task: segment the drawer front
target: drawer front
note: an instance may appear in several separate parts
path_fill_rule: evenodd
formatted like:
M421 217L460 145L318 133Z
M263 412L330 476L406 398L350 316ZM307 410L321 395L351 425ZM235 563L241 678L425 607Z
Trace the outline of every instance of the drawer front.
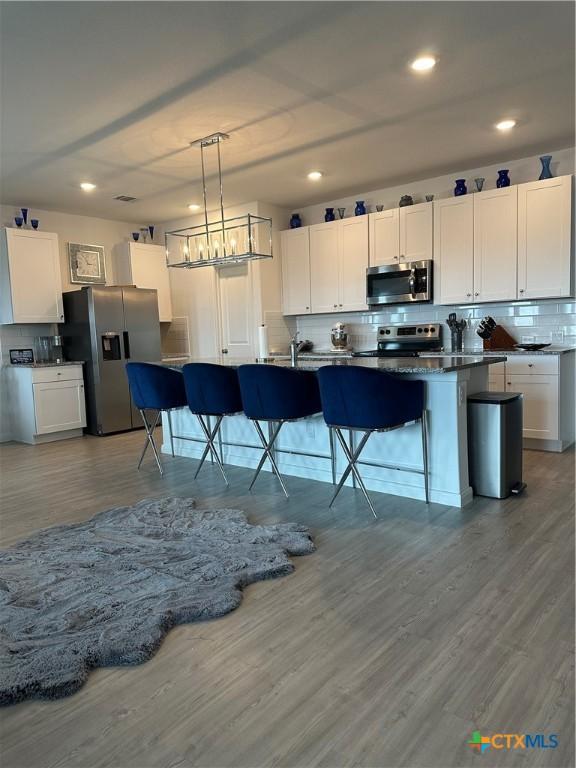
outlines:
M529 375L533 374L544 375L558 375L559 369L559 357L556 355L527 356L522 355L514 356L510 355L505 363L507 375Z
M32 379L33 383L39 383L65 381L80 380L83 378L82 365L74 366L64 366L40 368L32 368Z

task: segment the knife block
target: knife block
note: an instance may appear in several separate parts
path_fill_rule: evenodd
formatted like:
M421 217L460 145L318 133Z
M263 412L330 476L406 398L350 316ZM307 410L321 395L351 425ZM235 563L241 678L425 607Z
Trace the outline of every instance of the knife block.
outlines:
M490 338L483 340L483 350L490 350L509 349L514 347L517 342L502 326L496 325Z

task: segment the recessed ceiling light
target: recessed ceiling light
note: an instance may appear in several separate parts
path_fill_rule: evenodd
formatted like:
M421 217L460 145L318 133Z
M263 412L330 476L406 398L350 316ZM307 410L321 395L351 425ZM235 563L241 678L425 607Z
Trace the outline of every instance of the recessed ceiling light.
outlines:
M512 129L516 124L516 120L512 119L506 119L496 124L496 128L501 131L507 131Z
M82 182L81 184L80 182L80 187L83 191L88 192L93 191L96 187L96 185L90 182Z
M323 173L317 170L308 173L307 176L308 179L313 181L317 181L321 179L323 177Z
M198 204L189 204L188 206L189 210L194 211L196 211L200 209L200 205Z
M423 72L431 70L435 66L436 62L435 58L431 56L423 56L414 60L410 65L413 70L419 72Z

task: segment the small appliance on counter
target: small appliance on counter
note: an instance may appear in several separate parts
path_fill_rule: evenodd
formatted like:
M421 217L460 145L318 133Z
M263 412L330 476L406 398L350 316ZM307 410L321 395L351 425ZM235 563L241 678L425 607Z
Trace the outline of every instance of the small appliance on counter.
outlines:
M436 352L442 350L442 326L438 323L425 323L416 325L395 325L379 327L377 334L377 349L373 350L353 353L353 357L416 357L427 352Z
M340 352L349 351L348 342L348 335L345 324L338 321L331 329L331 345L332 343L331 352Z
M508 333L502 326L498 325L492 317L487 316L480 321L477 329L477 333L483 340L483 346L484 350L500 350L513 349L516 345L516 340L508 334Z
M64 361L62 338L59 334L54 336L43 336L35 337L34 343L35 351L35 359L37 363L50 363L59 364Z

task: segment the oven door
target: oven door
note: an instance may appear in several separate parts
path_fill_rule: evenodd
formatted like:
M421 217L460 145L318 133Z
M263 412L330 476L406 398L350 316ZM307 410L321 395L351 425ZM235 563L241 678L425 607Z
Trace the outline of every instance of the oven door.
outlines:
M390 265L384 265L367 269L367 305L372 306L390 304L423 302L430 302L432 298L432 261L426 260Z

